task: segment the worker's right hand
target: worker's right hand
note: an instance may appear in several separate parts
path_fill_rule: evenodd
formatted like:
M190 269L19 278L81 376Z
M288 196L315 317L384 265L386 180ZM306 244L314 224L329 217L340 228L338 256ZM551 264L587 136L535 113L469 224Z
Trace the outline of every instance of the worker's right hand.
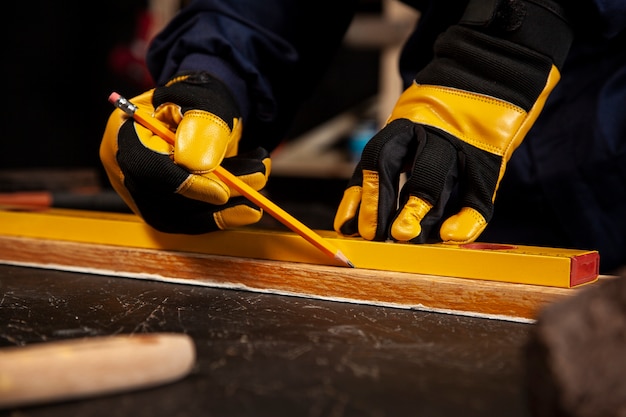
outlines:
M262 217L262 210L231 189L212 172L219 164L256 190L264 188L270 172L270 160L268 152L261 148L245 154L238 154L238 145L242 130L242 121L239 109L227 88L218 80L205 73L196 72L177 76L164 86L151 90L131 99L132 103L155 117L177 134L175 145L171 145L132 119L121 110L116 109L109 118L100 147L100 157L112 185L132 210L158 231L173 233L197 234L255 223Z
M433 60L416 75L414 82L401 95L383 129L368 142L341 201L335 217L334 228L341 235L362 237L368 240L421 243L433 240L451 244L466 244L476 240L492 218L496 193L510 158L538 117L548 96L560 78L560 71L571 42L571 32L559 4L549 1L490 2L470 0L463 18L440 35L435 44ZM406 183L400 188L402 174L406 174ZM433 229L438 229L439 236L434 236Z

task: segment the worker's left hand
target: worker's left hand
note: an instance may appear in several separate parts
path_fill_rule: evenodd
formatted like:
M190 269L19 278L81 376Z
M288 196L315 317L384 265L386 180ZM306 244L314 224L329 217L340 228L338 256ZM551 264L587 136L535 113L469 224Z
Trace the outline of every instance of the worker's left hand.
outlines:
M196 234L256 223L262 218L262 210L222 181L213 171L219 164L255 190L264 188L270 172L270 157L267 151L261 148L245 153L239 153L238 145L242 132L242 116L227 87L204 71L178 75L164 86L151 90L131 99L133 104L156 119L175 133L175 143L171 144L117 109L111 114L104 133L100 149L100 157L112 185L132 210L158 231L174 233Z

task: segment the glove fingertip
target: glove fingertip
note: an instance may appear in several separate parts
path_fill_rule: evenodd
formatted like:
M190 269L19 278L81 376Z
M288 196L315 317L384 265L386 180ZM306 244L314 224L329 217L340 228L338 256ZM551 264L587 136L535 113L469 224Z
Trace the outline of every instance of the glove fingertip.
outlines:
M215 174L210 173L205 176L195 175L190 175L184 183L178 188L177 193L191 199L207 202L207 203L217 205L224 205L231 197L229 187L216 177Z
M335 231L340 234L346 236L353 236L358 235L358 232L356 224L362 193L362 188L359 186L353 186L346 189L335 215L333 226Z
M223 230L234 227L244 226L256 223L260 221L263 215L263 210L255 206L244 204L240 204L215 212L213 215L215 222L219 229Z
M464 244L473 242L477 239L487 226L487 222L481 214L473 208L467 207L463 207L458 213L448 218L442 225L440 231L440 237L444 243L457 244Z
M395 240L403 242L411 241L420 235L422 231L421 222L433 206L425 200L415 196L409 196L402 209L392 224L390 232L391 235Z

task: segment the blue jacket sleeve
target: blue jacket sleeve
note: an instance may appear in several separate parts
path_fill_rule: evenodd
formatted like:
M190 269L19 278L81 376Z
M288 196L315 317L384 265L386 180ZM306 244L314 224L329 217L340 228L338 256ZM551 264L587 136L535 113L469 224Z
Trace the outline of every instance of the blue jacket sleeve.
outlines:
M147 54L147 65L157 84L162 84L181 70L204 70L219 78L231 89L243 112L244 130L241 148L263 146L270 150L280 142L301 102L308 98L335 53L354 14L355 1L316 0L307 2L286 0L194 0L181 10L168 25L153 41ZM248 136L253 131L254 137Z
M614 37L619 33L626 29L626 2L623 0L594 0L597 9L603 24L604 29L603 34L608 37Z

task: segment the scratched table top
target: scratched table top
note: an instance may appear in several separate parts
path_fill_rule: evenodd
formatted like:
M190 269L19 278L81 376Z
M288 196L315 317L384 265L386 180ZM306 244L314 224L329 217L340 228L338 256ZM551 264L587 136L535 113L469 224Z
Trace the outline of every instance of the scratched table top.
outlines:
M197 363L191 374L183 380L154 388L100 397L19 408L19 417L40 416L168 416L272 416L316 417L321 416L505 416L528 416L523 381L523 349L532 325L528 324L399 309L151 281L0 265L0 348L48 341L102 335L160 332L182 332L191 335L196 345ZM16 410L0 410L0 415L15 415Z

